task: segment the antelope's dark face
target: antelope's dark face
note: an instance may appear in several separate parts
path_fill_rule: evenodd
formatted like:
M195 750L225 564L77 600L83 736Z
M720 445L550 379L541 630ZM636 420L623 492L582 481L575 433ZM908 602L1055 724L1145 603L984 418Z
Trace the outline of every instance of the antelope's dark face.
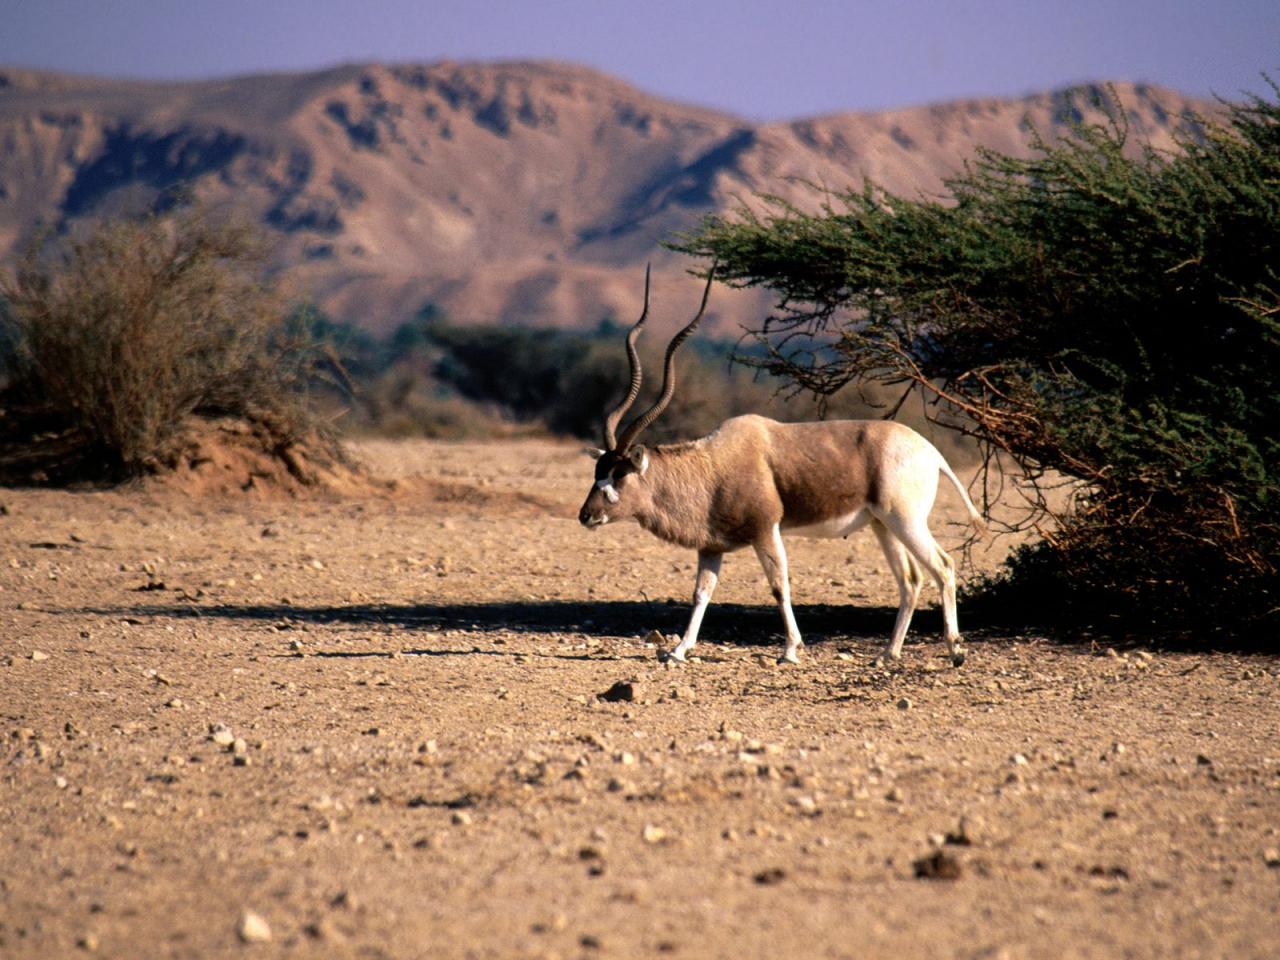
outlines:
M644 447L636 444L624 452L597 450L589 451L596 459L594 484L579 513L580 524L589 528L598 527L608 522L629 519L634 516L644 475L648 468L649 460Z

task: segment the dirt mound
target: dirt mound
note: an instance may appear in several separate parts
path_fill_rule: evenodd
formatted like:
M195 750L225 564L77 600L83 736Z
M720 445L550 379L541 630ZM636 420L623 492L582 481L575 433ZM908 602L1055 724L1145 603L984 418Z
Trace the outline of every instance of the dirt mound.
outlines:
M302 441L286 439L267 425L229 418L207 420L192 418L173 466L142 481L143 487L181 493L196 498L214 496L247 496L257 500L289 499L320 494L340 496L364 496L390 493L394 485L376 478L358 464L346 457L337 441L314 433Z
M210 420L192 418L181 450L171 468L141 481L149 491L171 491L194 498L213 497L247 497L260 502L323 496L343 498L389 498L444 507L447 512L470 512L495 509L524 516L546 512L551 506L545 500L528 494L417 475L387 478L376 468L348 454L338 440L314 434L302 441L286 440L267 425L230 418Z

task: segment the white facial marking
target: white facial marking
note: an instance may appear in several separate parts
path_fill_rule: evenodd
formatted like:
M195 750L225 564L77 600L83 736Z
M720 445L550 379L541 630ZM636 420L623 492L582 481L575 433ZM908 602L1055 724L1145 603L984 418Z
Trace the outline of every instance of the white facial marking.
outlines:
M617 503L620 498L619 494L614 486L611 478L605 478L596 482L595 486L603 492L607 501L611 503Z

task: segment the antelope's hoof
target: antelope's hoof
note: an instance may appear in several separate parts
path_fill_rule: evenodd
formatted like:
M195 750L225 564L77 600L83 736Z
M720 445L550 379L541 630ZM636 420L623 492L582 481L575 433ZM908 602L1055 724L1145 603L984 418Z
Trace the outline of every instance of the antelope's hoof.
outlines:
M668 665L681 664L686 662L685 655L674 649L670 651L659 651L658 658L661 663Z
M788 652L779 657L777 661L778 665L788 664L799 665L800 661L797 653L793 652Z
M966 656L965 651L957 651L951 654L951 660L953 667L958 668L964 664Z

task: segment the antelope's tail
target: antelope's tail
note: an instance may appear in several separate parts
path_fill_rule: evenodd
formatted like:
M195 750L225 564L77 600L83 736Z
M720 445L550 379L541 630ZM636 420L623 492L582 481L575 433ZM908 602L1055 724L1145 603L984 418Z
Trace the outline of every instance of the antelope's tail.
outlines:
M970 498L966 489L957 477L943 457L939 454L939 468L941 473L947 477L960 497L969 514L970 520L975 528L976 533L979 538L985 537L988 532L987 523Z

